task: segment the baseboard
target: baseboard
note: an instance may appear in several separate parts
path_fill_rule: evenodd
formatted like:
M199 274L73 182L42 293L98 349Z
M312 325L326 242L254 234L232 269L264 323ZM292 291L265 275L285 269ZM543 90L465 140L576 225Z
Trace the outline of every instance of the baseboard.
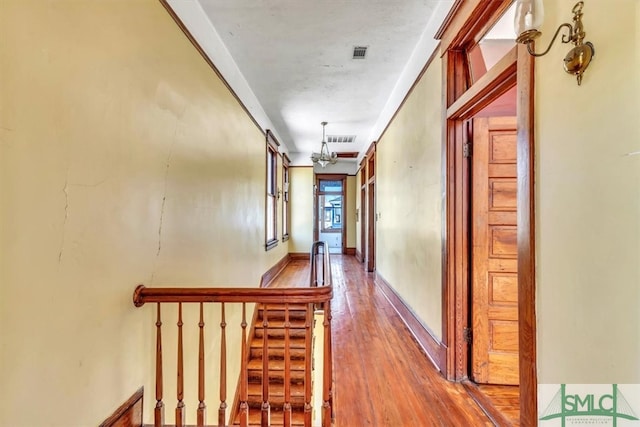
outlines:
M417 317L413 311L384 278L377 272L375 274L375 283L381 290L399 315L418 343L435 365L442 373L446 372L446 347L436 338L431 330Z
M310 253L304 253L306 252L299 253L301 252L298 252L294 253L289 253L289 256L291 260L307 260L307 262L310 258Z
M508 426L512 424L493 404L489 398L484 394L476 384L466 379L462 384L464 388L470 396L482 410L495 426Z
M268 287L274 279L287 265L290 262L291 258L289 254L287 254L279 261L266 272L262 276L260 284L260 288Z
M345 250L345 254L354 256L356 253L356 248L346 248Z
M141 427L143 424L143 394L144 390L142 386L115 411L115 412L99 425L99 427Z
M363 263L364 261L364 259L360 251L356 250L355 252L355 256L358 262Z

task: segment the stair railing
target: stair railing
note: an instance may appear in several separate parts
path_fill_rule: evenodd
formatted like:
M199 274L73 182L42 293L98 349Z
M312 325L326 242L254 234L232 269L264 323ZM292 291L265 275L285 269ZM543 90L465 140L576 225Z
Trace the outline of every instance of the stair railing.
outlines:
M315 304L315 309L323 313L324 340L323 347L323 378L322 383L323 387L322 396L322 423L323 427L330 427L333 417L332 378L333 380L332 364L331 321L330 299L323 302ZM332 288L332 278L329 245L323 241L317 241L312 244L310 264L310 288L326 287ZM311 346L307 346L307 360L310 365L311 361ZM311 372L311 368L309 364L307 372ZM308 314L313 317L312 313Z
M247 317L246 308L247 304L284 304L287 318L289 305L306 304L310 307L321 307L324 313L324 342L322 427L330 427L332 422L332 376L331 323L330 302L332 295L330 264L328 249L324 242L315 242L312 247L311 256L311 270L322 274L322 279L308 288L195 288L180 287L151 288L140 285L134 290L133 301L135 306L140 307L147 303L156 303L155 399L154 416L154 427L165 427L165 416L163 363L162 326L161 308L163 304L177 304L178 312L177 361L175 427L185 427L186 407L184 401L184 385L183 304L199 304L198 341L198 404L196 414L198 427L206 426L205 379L205 337L204 304L220 304L220 366L219 375L220 385L218 415L218 426L227 426L227 339L229 327L225 315L227 304L241 304L242 318L240 325L241 333L240 426L245 427L249 426L247 364L248 360ZM309 386L309 398L305 397L305 427L311 427L310 384ZM286 401L284 407L284 427L291 427L291 416L290 403ZM285 332L285 372L289 367L288 332ZM269 426L269 411L261 411L261 426ZM264 363L262 370L263 378L268 378L268 364ZM318 268L315 259L322 253L322 266ZM313 310L308 310L312 315L307 321L309 332L313 319ZM311 357L307 358L308 368L307 372L311 372ZM307 342L307 350L309 357L311 338ZM285 390L289 400L291 394ZM268 408L267 401L264 408Z

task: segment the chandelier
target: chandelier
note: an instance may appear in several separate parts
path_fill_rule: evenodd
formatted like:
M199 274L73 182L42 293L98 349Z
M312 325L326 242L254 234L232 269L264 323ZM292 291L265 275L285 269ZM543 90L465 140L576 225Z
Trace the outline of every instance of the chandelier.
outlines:
M312 162L320 164L320 166L324 168L328 164L335 164L337 161L337 154L334 152L330 154L325 138L325 127L327 124L327 122L322 122L321 124L323 128L323 135L320 153L312 153L311 158Z

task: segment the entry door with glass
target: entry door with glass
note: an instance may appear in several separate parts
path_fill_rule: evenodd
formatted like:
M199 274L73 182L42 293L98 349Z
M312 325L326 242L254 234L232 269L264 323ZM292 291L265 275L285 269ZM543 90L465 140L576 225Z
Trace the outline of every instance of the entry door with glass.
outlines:
M317 240L325 241L328 245L330 253L340 254L343 253L344 231L344 179L325 179L319 178L317 185L317 193L316 214L317 222L315 227L316 229Z

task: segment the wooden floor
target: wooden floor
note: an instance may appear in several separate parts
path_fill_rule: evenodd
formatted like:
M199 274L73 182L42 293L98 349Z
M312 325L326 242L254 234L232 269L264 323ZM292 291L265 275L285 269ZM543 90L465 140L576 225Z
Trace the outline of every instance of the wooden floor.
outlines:
M461 384L449 382L442 377L414 340L398 315L374 283L372 275L365 272L362 265L352 256L331 255L334 292L332 303L332 316L335 386L334 391L335 427L367 426L413 427L444 426L469 427L494 425L469 395ZM289 264L271 286L308 286L309 262L296 260Z

